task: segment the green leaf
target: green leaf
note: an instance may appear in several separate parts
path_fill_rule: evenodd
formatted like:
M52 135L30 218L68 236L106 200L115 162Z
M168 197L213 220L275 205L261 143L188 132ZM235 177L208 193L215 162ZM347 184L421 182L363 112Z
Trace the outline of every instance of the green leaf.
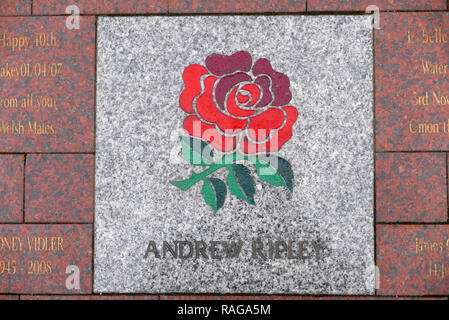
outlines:
M216 178L205 178L203 186L201 192L206 203L210 205L215 212L223 206L227 192L225 183L221 180Z
M202 166L211 165L213 162L213 148L207 143L200 139L192 138L194 137L189 137L181 136L180 138L182 149L182 154L185 160L194 165L198 165Z
M248 160L253 162L256 168L259 178L263 181L275 186L282 186L287 187L291 192L293 189L293 172L290 163L286 160L282 158L273 156L266 156L262 157L253 157Z
M230 164L234 163L240 160L245 160L246 158L246 156L238 153L234 153L230 154L225 154L222 158L217 161L218 164L224 164L222 165Z
M229 172L227 177L227 181L229 189L231 193L239 198L244 200L251 204L255 205L254 198L255 188L255 184L253 178L251 177L250 170L241 164L232 164L228 166Z

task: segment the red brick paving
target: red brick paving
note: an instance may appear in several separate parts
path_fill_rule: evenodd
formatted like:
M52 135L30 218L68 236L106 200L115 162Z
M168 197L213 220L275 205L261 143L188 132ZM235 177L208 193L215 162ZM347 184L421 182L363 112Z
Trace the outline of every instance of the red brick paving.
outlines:
M404 10L444 10L447 8L447 4L446 0L374 0L308 0L308 11L364 11L370 5L376 5L381 11Z
M375 95L376 107L376 151L445 151L449 150L449 20L449 13L383 13L381 17L381 30L375 32L375 76L376 88Z
M34 104L43 92L52 92L51 98L57 102L58 109L0 108L0 119L3 123L35 121L48 131L48 124L59 130L53 135L44 134L22 135L4 134L0 144L0 191L0 223L21 223L25 218L25 224L0 224L0 238L3 242L0 248L0 292L13 294L0 296L0 300L23 299L88 299L159 299L153 295L92 295L93 178L94 174L93 161L94 145L95 17L81 17L81 31L64 29L65 17L24 17L31 14L31 0L5 0L0 7L0 16L25 16L0 18L1 34L34 37L36 33L50 33L46 47L0 48L3 64L64 63L59 76L17 79L1 79L0 98L24 98L29 106L32 93ZM221 299L225 300L244 299L254 300L283 299L398 299L406 299L410 296L436 295L435 300L449 295L448 277L449 227L447 216L447 153L449 149L449 126L449 112L446 104L439 106L435 97L449 95L449 84L444 65L449 63L449 13L436 12L416 13L381 13L381 30L375 31L375 81L376 151L395 151L376 154L376 180L377 260L380 276L380 288L375 297L336 296L161 296L160 299ZM369 1L355 0L335 1L313 0L303 0L255 1L209 1L185 0L127 1L119 0L107 1L79 0L80 13L97 15L106 14L189 13L243 13L323 11L364 11L369 4L377 5L383 11L402 10L415 11L448 9L446 0L424 0L402 1L380 0ZM64 251L48 251L41 253L27 250L23 238L63 236ZM68 0L33 0L33 15L64 15L66 6L73 3ZM81 273L81 290L70 290L65 287L65 268L69 263L79 265ZM22 238L22 251L10 251L4 239ZM428 64L437 62L439 74L423 73L423 61ZM51 274L28 274L26 268L36 268L48 273L48 262L51 267ZM80 224L51 224L57 222L84 223ZM419 133L420 123L423 130L438 131ZM428 43L422 43L426 35L430 35ZM57 39L55 47L51 45L53 36ZM54 154L67 151L74 154ZM43 151L50 154L33 154Z
M0 295L0 301L5 300L19 300L19 296L17 295Z
M0 48L1 52L0 73L0 135L1 141L0 152L94 152L94 113L95 61L95 17L81 17L79 30L66 28L66 17L1 17Z
M23 177L24 155L0 155L0 223L9 222L23 222Z
M197 296L193 295L185 296L171 296L163 295L159 298L162 300L375 300L379 299L386 300L396 300L419 299L428 299L447 300L447 298L440 297L436 298L405 297L393 297L371 296L240 296Z
M31 13L31 0L2 0L1 4L0 5L0 16L4 16L25 15L30 15Z
M76 5L80 8L80 13L91 14L133 14L156 13L163 13L167 12L167 0L80 0L76 1L70 0L33 0L33 14L64 14L68 5Z
M449 13L438 12L414 13L381 13L381 30L375 30L375 89L376 151L395 151L395 153L377 153L376 158L376 222L385 224L377 225L376 244L377 265L380 273L380 284L379 295L448 295L449 249L448 235L449 229L447 212L448 174L446 161L449 149L449 81ZM408 222L415 224L387 224ZM434 226L420 223L436 223Z
M67 223L86 222L92 222L94 211L94 156L87 154L68 154L46 155L36 155L32 154L27 157L26 174L25 179L26 183L25 188L25 222L63 222Z
M34 224L8 224L0 226L0 293L62 293L69 294L92 293L92 225ZM79 267L79 289L66 287L66 282L71 273L66 274L67 267L72 265Z
M159 296L155 295L21 295L20 298L22 300L159 300Z
M377 222L447 222L447 191L446 168L446 153L378 153L376 156L376 216Z
M380 270L380 288L377 294L384 295L447 295L449 286L449 225L377 225L377 264Z

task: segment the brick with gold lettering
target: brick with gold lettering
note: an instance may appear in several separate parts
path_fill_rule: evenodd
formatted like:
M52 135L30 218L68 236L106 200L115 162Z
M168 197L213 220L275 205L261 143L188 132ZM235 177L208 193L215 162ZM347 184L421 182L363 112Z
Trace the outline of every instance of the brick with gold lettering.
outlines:
M210 0L204 1L182 0L169 0L169 11L175 13L230 13L245 12L249 13L256 12L300 12L306 10L306 0L276 0L264 1L258 0L254 1L235 1L237 0L228 1Z
M0 152L86 152L93 151L94 139L95 34L95 17L80 17L79 30L71 24L66 24L66 17L6 17L0 18L0 87Z
M31 0L2 0L0 4L0 16L19 15L30 15L31 13Z
M377 225L377 262L380 277L379 282L380 288L378 292L381 295L447 295L449 291L449 225Z
M69 225L60 224L56 225L34 224L9 224L0 226L0 293L49 293L56 294L60 293L69 294L91 293L92 287L92 226L87 224Z
M446 169L446 153L378 153L376 156L376 222L447 222L447 192Z
M167 0L110 0L106 1L86 0L75 1L69 0L33 0L33 10L34 14L48 14L52 15L57 14L62 14L66 13L66 8L71 5L75 5L79 8L80 13L93 14L102 14L125 13L129 14L150 13L163 13L167 12Z
M23 218L22 214L23 204L23 177L24 155L0 155L0 222L22 222Z
M26 165L25 222L63 222L67 223L84 222L93 222L94 184L94 156L87 154L56 154L44 155L40 154L38 155L28 155Z
M370 5L375 5L381 10L443 10L447 8L446 0L414 0L402 1L380 0L335 0L331 1L327 0L308 0L308 11L364 11Z
M377 151L445 151L449 149L449 13L425 12L427 13L384 13L381 17L381 29L375 31L375 87L376 147Z

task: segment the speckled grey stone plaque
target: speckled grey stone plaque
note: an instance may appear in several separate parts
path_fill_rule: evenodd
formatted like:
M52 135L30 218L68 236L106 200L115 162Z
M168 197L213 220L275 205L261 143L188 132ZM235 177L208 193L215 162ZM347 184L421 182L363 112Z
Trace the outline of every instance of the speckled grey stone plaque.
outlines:
M94 291L121 293L221 293L374 294L373 167L372 31L369 16L197 16L193 17L99 17L98 26L96 160L96 182ZM218 169L186 190L172 182L185 180L211 167L192 165L182 157L180 136L187 135L190 120L199 119L211 128L227 117L208 113L208 101L235 102L241 106L261 93L256 90L266 90L265 105L255 111L241 111L258 114L244 130L252 126L279 127L280 152L276 155L286 160L274 180L258 176L255 163L248 158ZM225 73L235 75L236 70L248 74L241 92L231 100L218 83ZM231 142L231 147L250 152L251 146L247 139L236 140L222 132ZM257 73L271 75L264 86L263 79L255 80ZM230 121L238 128L245 116ZM208 98L206 90L215 90ZM270 109L271 114L258 113Z

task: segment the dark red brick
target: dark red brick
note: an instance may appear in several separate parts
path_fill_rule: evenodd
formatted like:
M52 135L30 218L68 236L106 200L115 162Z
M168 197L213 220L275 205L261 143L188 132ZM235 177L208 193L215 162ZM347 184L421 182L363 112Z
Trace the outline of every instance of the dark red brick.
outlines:
M76 5L80 8L80 13L91 14L125 14L163 13L167 12L168 0L81 0L77 1L67 0L34 0L33 5L33 14L46 14L50 15L61 14L65 14L66 7L70 5Z
M214 295L216 296L193 295L162 295L160 300L301 300L304 298L300 296L264 296L258 295L258 296L226 295L220 296Z
M92 285L92 225L71 225L19 224L21 225L9 224L0 226L0 293L28 294L29 293L74 294L91 293ZM80 289L67 289L66 280L70 274L66 274L66 268L71 265L79 267L80 277ZM37 251L35 245L36 238L39 244L47 241L46 251L42 250ZM13 242L15 246L7 246ZM37 267L40 263L41 267Z
M368 296L233 296L229 295L223 296L197 296L193 295L185 296L169 296L165 295L161 296L161 300L391 300L420 299L422 298L404 297L390 297ZM439 300L446 300L446 298L433 298ZM433 299L431 298L424 298L427 299Z
M376 147L377 151L449 151L449 13L384 13L381 17L381 30L375 30L375 87ZM442 66L437 70L446 73L436 74L424 73L424 67L428 62L437 63ZM435 98L434 94L441 98L441 106ZM422 43L426 40L431 43Z
M379 222L447 222L447 193L446 170L446 153L378 153L376 156L376 220Z
M94 152L94 111L95 61L95 17L81 17L79 30L66 28L65 17L23 17L19 18L3 17L0 21L0 50L1 54L0 73L0 152ZM8 42L1 39L10 39L14 37L22 37L24 46L4 47ZM13 123L17 130L13 132L11 128ZM36 39L43 40L36 45Z
M377 225L377 266L379 267L380 287L377 294L384 295L449 295L449 225Z
M446 0L406 0L408 1L400 0L331 0L333 1L325 0L308 0L308 11L364 11L370 5L377 5L381 11L386 10L443 10L447 8Z
M0 295L0 301L3 300L19 300L19 296L15 295Z
M304 297L303 301L304 300L447 300L447 298L439 297L432 298L426 297L425 298L419 297L393 297L371 296L324 296L322 297Z
M169 12L174 13L240 13L244 12L248 13L257 12L298 12L305 11L306 7L306 0L271 0L267 1L257 0L253 1L233 0L222 1L218 0L209 0L205 1L195 0L169 0Z
M23 175L24 155L0 155L0 222L22 222L23 218Z
M23 295L19 298L22 300L159 300L159 296L149 295Z
M25 207L25 222L92 222L94 210L94 156L87 154L43 154L39 155L28 155L26 164Z
M25 15L30 15L31 13L31 0L2 0L0 6L0 16L4 16Z

